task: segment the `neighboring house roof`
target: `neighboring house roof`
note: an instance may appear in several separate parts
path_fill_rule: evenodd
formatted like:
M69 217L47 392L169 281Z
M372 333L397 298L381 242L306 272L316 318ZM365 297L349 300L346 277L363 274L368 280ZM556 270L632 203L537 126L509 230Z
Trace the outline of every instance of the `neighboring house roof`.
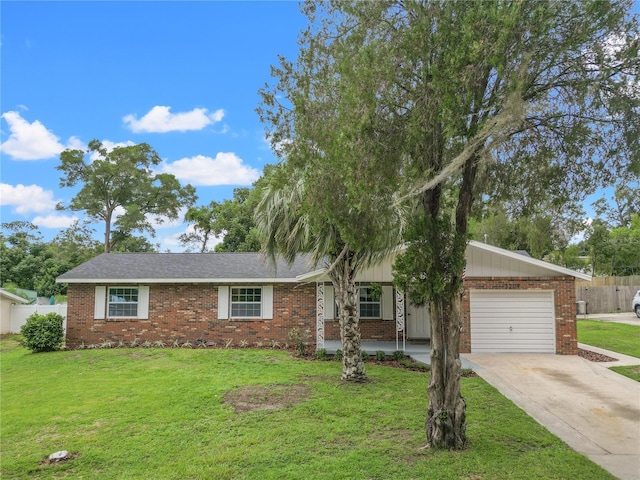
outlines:
M24 298L9 292L4 289L0 289L0 295L2 298L6 298L12 301L20 303L28 303L29 301Z
M104 253L57 277L56 282L61 283L181 283L296 282L296 277L314 267L309 265L306 257L300 256L290 267L284 260L278 259L275 269L260 253Z

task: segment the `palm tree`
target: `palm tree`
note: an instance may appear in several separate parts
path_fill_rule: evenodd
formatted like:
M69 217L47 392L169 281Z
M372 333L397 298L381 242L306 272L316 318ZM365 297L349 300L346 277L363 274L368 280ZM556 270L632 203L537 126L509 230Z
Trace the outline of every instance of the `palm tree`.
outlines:
M287 182L266 181L261 192L261 198L255 213L255 221L262 238L263 251L274 263L276 256L281 256L291 264L299 254L306 254L314 265L323 264L333 285L338 306L340 330L343 354L341 380L352 382L361 382L367 379L361 352L361 339L358 310L358 292L355 279L359 270L378 262L390 254L399 243L402 233L400 214L394 218L388 217L374 225L360 225L356 228L375 229L386 233L369 236L370 242L365 248L354 248L343 238L345 227L340 227L323 213L323 209L318 207L323 196L335 199L337 184L333 190L305 189L307 180L311 180L304 171L296 170ZM316 180L320 172L315 171L314 176ZM391 229L389 222L395 223Z

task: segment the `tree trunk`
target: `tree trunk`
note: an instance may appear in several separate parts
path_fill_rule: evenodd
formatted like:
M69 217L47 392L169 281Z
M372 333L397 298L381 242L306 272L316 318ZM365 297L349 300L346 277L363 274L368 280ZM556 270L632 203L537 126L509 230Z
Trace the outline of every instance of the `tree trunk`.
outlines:
M355 282L355 270L351 264L351 256L347 254L345 259L340 262L330 274L334 287L339 308L339 323L343 354L341 380L351 382L363 382L367 380L365 368L361 353L361 338L357 306L358 294Z
M428 442L427 447L449 449L463 449L466 445L466 403L460 392L461 362L459 356L459 344L461 320L461 298L458 294L449 300L441 298L431 301L431 375L428 387L428 393L429 403L426 422L426 431Z
M104 252L108 254L111 250L111 238L110 240L111 232L111 226L112 212L108 211L105 221L105 244Z

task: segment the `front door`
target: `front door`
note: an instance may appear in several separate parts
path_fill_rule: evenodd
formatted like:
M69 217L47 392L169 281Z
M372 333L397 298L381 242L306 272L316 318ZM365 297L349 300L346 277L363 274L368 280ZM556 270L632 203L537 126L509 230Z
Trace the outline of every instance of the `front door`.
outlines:
M430 339L430 318L428 305L418 307L409 302L408 302L407 315L407 332L409 339Z

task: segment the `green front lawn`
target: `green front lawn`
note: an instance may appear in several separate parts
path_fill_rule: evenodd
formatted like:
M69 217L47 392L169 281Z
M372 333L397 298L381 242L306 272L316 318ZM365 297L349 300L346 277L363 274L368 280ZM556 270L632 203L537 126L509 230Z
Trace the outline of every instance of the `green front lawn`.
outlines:
M287 352L260 350L125 349L73 351L33 354L18 346L13 338L1 341L0 477L4 478L167 479L412 479L423 478L454 479L553 479L562 478L605 479L613 477L555 437L479 378L462 378L463 393L467 401L469 449L459 452L425 450L424 426L427 374L368 364L369 382L362 385L344 385L339 379L341 366L336 362L294 360ZM76 457L62 464L48 465L42 463L47 454L66 449ZM253 406L271 407L254 411Z
M619 323L588 320L578 320L577 324L578 336L578 341L585 344L632 356L640 358L640 327L638 326Z
M578 336L578 341L585 344L640 358L640 327L626 324L588 320L578 320L577 326ZM611 370L640 382L640 365L633 366L621 366L611 367Z

